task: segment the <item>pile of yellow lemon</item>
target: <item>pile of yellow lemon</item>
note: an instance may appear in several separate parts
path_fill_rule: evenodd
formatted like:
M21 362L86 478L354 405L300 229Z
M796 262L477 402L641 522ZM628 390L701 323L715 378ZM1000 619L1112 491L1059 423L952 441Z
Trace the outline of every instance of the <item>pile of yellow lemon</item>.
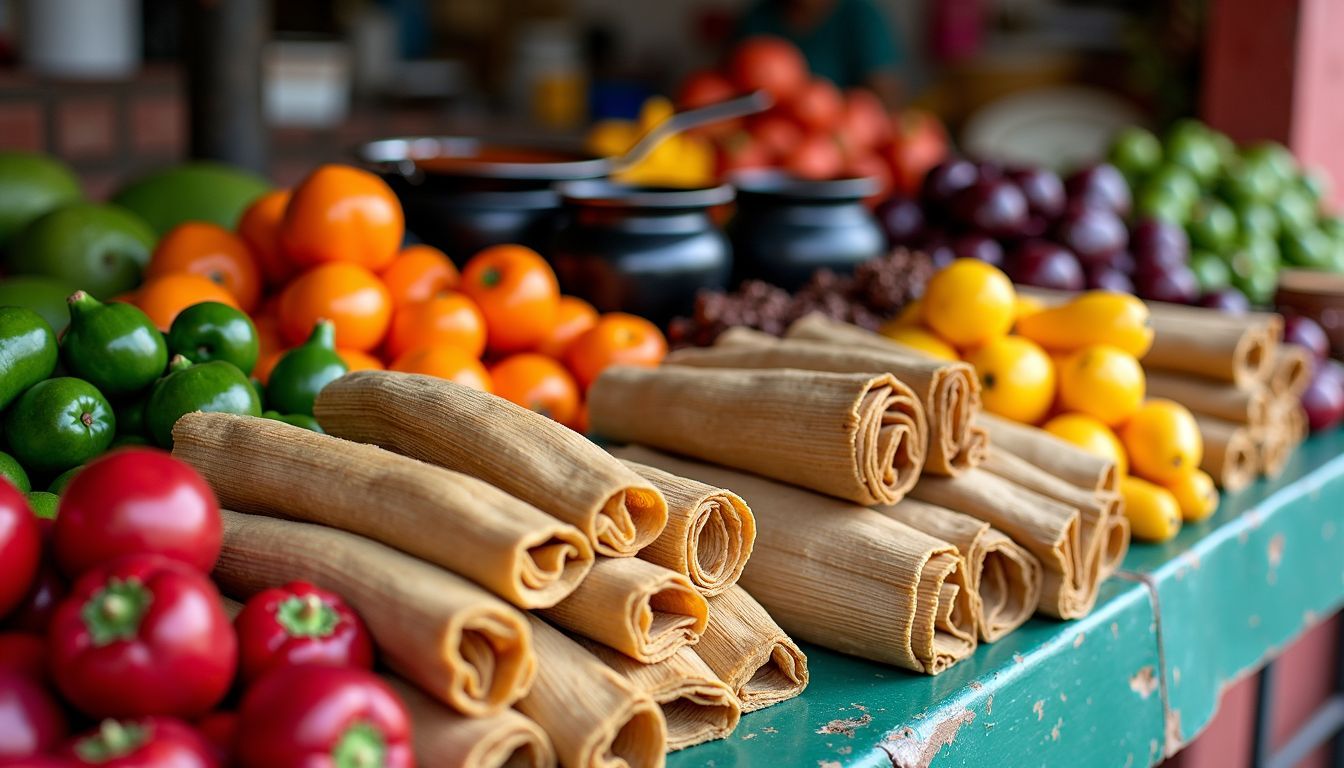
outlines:
M1220 499L1211 476L1199 469L1204 445L1194 416L1182 406L1167 399L1145 399L1145 374L1139 361L1152 344L1153 335L1148 308L1138 297L1095 290L1049 308L1030 296L1018 294L1008 277L993 265L963 258L934 274L921 298L881 329L891 339L943 359L967 361L977 369L985 410L1009 419L1038 426L1075 445L1113 460L1122 474L1121 489L1134 537L1151 541L1167 540L1178 532L1183 521L1200 521L1212 514Z

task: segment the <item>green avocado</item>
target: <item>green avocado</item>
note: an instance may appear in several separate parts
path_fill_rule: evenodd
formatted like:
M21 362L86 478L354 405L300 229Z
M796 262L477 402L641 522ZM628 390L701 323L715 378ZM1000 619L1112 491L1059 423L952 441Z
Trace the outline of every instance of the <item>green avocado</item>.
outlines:
M242 415L261 416L261 402L247 377L234 365L220 360L196 364L179 355L169 363L170 373L155 383L146 406L145 419L149 435L159 447L172 448L172 428L182 415L196 411L233 413Z
M46 321L33 310L20 307L0 306L0 409L5 408L27 389L50 376L54 371L57 360L56 336Z
M91 383L106 395L115 396L132 394L147 388L163 374L168 359L167 346L162 335L148 317L137 307L121 302L103 304L83 291L78 291L69 298L71 324L60 344L62 360L70 373Z
M173 321L166 337L170 354L180 354L195 363L222 360L233 364L246 374L250 374L255 366L259 352L259 343L255 327L246 313L220 302L204 302L185 308Z
M324 386L348 372L348 367L335 351L334 325L329 321L319 321L306 342L286 353L273 368L266 387L267 403L272 409L281 413L312 416L315 398Z
M154 232L132 212L116 206L79 202L56 209L32 221L14 239L6 255L5 267L14 274L45 276L69 282L99 298L109 298L136 287L148 262L156 240Z
M191 220L212 222L232 230L248 205L271 189L271 185L258 176L219 163L197 162L179 165L149 174L129 184L114 195L111 201L138 214L161 236L178 224Z
M0 306L16 306L31 309L39 314L51 327L58 337L65 330L69 323L68 298L77 288L66 281L38 276L14 276L0 279Z
M91 384L78 378L63 377L44 380L31 387L18 398L5 413L5 426L12 454L32 473L58 473L89 460L109 448L115 432L115 417L111 407L101 393Z
M7 481L21 491L26 493L31 490L31 482L24 469L15 458L7 453L0 452L0 479Z
M51 520L56 519L59 502L59 498L56 494L45 491L32 491L27 494L27 499L33 514L40 518Z
M79 182L71 171L56 159L40 154L10 151L0 153L0 247L4 246L13 236L32 220L58 207L82 199Z
M78 472L83 469L83 465L77 465L63 472L54 478L48 486L47 491L54 494L60 495L68 484Z

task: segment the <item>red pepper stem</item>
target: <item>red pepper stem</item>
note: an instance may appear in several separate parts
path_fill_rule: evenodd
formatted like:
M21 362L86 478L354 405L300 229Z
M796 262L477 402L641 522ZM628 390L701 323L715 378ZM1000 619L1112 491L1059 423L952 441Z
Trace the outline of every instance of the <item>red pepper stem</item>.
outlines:
M340 736L331 753L335 768L383 768L386 760L386 741L380 730L371 724L363 722L356 722L346 729Z
M340 617L336 610L315 594L291 595L280 603L276 610L276 620L291 637L327 637L333 633L340 621Z
M91 763L103 763L130 754L146 742L150 735L148 727L134 722L121 722L109 719L103 721L95 734L79 740L75 745L74 750L81 760Z
M134 640L141 622L152 601L152 594L136 577L123 580L112 578L94 594L82 608L81 616L95 646L100 647L118 640Z

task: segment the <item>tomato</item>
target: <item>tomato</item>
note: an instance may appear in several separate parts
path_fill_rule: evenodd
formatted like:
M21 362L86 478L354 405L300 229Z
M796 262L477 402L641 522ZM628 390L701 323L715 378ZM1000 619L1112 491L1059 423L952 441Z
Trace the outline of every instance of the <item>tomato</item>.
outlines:
M862 177L870 177L876 179L878 183L876 192L865 199L865 203L870 206L874 206L891 196L893 181L889 165L874 153L865 151L853 157L847 162L843 172L845 176Z
M368 269L349 263L329 263L311 269L294 279L282 293L278 305L278 319L283 338L291 344L299 344L307 339L317 321L323 319L331 320L336 326L336 346L368 352L382 341L391 322L392 312L391 296L383 282Z
M914 197L919 191L927 172L946 158L950 149L945 129L936 117L924 112L909 110L902 114L897 122L892 142L886 153L886 157L891 164L897 194Z
M754 118L749 125L751 134L759 144L771 158L787 158L802 140L804 133L802 128L792 118L778 110L772 110Z
M216 711L198 719L194 724L196 729L212 749L214 755L220 765L232 765L236 746L238 726L238 716L236 712L226 711Z
M490 369L494 393L519 405L547 416L563 424L571 424L578 410L580 396L577 385L566 369L553 359L537 353L521 353L506 358Z
M774 36L761 35L749 38L740 43L731 54L727 69L733 84L742 92L765 90L779 103L786 101L807 84L809 74L806 60L796 46L786 40Z
M164 275L185 273L202 276L221 286L232 295L241 309L250 313L256 306L261 294L261 274L256 261L246 243L237 235L213 223L189 220L177 226L165 234L156 246L144 277L151 280Z
M400 248L404 233L404 216L396 196L384 181L372 173L353 167L335 164L318 167L293 190L280 227L280 242L288 258L301 268L331 262L349 262L377 272L382 270L394 260Z
M503 353L528 350L544 340L555 324L560 295L555 273L540 255L528 248L517 245L498 245L482 250L468 262L462 276L461 290L474 301L485 318L488 331L488 348L494 352Z
M63 599L67 592L67 586L51 557L42 557L36 575L26 595L5 620L4 627L22 632L42 633L46 631L57 604ZM53 521L43 520L48 528ZM49 547L43 547L49 552Z
M30 508L24 494L7 481L0 480L0 562L3 566L0 570L0 617L5 616L22 602L28 592L37 573L41 551L41 541L37 520Z
M13 672L24 674L38 681L45 681L47 677L47 648L44 636L25 632L0 632L0 673Z
M7 764L7 760L32 756L50 751L66 737L67 725L59 705L39 681L26 674L12 670L2 670L0 674L0 764Z
M159 330L166 333L178 314L190 306L205 302L219 302L238 309L238 304L233 295L221 285L204 276L179 272L167 274L147 280L135 294L131 302L147 315Z
M280 228L291 193L286 189L276 189L257 199L244 212L237 223L237 232L251 251L266 285L274 288L282 285L293 275L295 268L285 257L279 241Z
M646 319L625 313L615 312L602 316L596 325L577 338L566 351L565 363L585 392L607 366L619 364L653 367L659 364L667 353L666 340L657 327Z
M455 346L477 358L485 351L487 335L486 319L473 301L461 293L449 292L421 301L413 302L399 307L395 310L384 345L385 356L392 360L415 348L433 345Z
M83 735L72 742L65 752L75 766L97 766L101 768L217 768L221 766L212 747L200 734L185 723L170 717L149 717L144 719L127 721L105 720L93 731Z
M838 142L830 134L809 134L797 144L786 158L784 167L792 174L802 179L815 180L833 179L839 176L844 167L845 161Z
M537 351L557 359L561 359L567 346L581 334L597 323L599 313L591 304L584 300L573 296L562 296L559 300L555 325L547 336L537 347Z
M55 556L65 574L74 577L126 555L158 554L179 561L207 575L220 554L222 527L217 500L208 485L193 468L162 450L126 447L89 462L67 487L60 500L53 538Z
M343 766L366 765L384 768L410 768L415 764L410 741L409 718L402 702L382 680L367 670L316 665L281 666L257 682L245 695L239 713L239 732L247 735L238 741L238 762L251 768L292 768L296 766Z
M232 683L237 661L237 642L216 589L208 579L180 562L156 555L133 555L86 572L76 583L70 595L58 607L49 632L52 676L65 699L79 710L96 717L144 716L150 713L188 717L205 713L222 699Z
M810 131L825 132L834 129L839 123L844 113L845 104L838 88L830 81L824 78L814 78L795 94L784 105L785 110L805 129Z
M880 99L870 90L863 88L849 88L845 93L843 114L840 122L844 133L856 146L873 149L877 149L891 139L892 132L892 123Z
M388 291L394 306L399 307L408 303L427 300L441 292L455 287L460 278L457 268L449 258L440 250L427 245L412 245L403 249L392 263L379 274Z
M250 598L233 622L239 637L240 678L247 686L274 668L288 664L318 664L372 668L373 646L364 623L339 596L306 582L296 581L281 587L264 590Z
M388 370L443 378L465 386L488 392L493 390L492 380L487 370L475 356L455 346L447 345L415 347L393 360L388 366Z
M738 94L732 82L722 75L712 70L699 70L685 77L676 98L676 103L680 110L693 109L732 99ZM730 135L740 129L741 119L736 119L711 124L698 129L697 133L706 136L721 137Z

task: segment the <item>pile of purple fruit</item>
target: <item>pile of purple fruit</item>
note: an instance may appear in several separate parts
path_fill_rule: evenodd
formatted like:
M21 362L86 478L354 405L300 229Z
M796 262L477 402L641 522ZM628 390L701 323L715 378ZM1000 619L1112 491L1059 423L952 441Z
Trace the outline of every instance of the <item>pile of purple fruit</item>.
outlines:
M1189 304L1200 303L1233 311L1245 311L1250 303L1235 287L1204 292L1190 265L1190 242L1183 227L1166 219L1142 217L1130 222L1132 203L1129 182L1114 166L1103 163L1083 168L1064 178L1043 168L1011 168L953 157L928 172L918 199L894 198L883 204L876 212L892 244L926 251L938 268L957 258L974 258L999 266L1017 283L1061 290L1104 289L1134 293L1146 299Z

